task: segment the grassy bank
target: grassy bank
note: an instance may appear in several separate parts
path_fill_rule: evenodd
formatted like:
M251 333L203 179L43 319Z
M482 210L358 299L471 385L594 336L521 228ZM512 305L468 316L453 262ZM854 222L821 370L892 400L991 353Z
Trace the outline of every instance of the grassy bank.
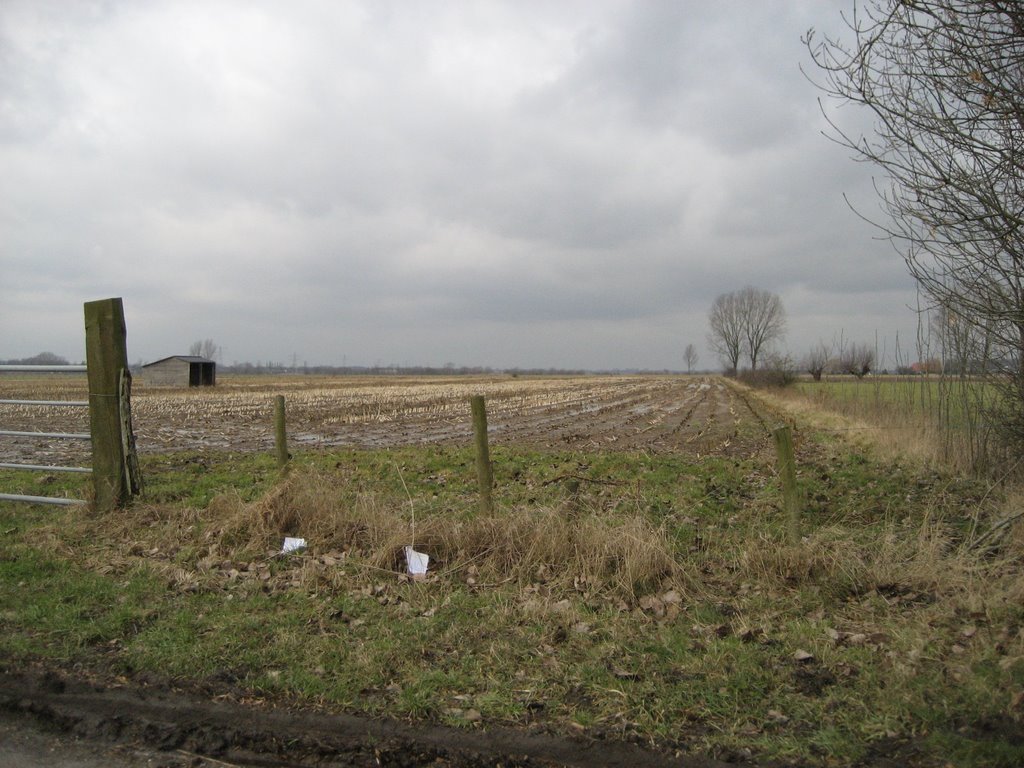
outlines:
M818 382L804 381L797 384L796 391L816 405L864 422L876 429L875 443L891 443L897 450L960 471L999 477L1017 460L1001 448L993 430L998 394L992 384L976 378L948 376L878 376L861 379L850 377L835 377Z
M286 698L317 706L480 727L489 723L542 724L560 731L649 741L719 756L745 756L824 765L889 758L920 765L1018 765L1024 762L1021 543L1010 536L996 549L971 546L1002 499L984 485L905 462L880 459L827 433L798 430L798 476L805 499L804 542L787 547L771 450L749 457L494 449L498 512L487 518L477 510L472 456L466 449L434 447L299 454L287 478L279 478L269 457L230 454L172 455L146 460L147 499L130 510L102 516L72 510L0 505L0 655L11 664L32 660L96 670L103 674L174 682L251 700ZM407 579L401 549L410 543L433 558L426 581ZM280 555L284 535L306 537L310 547L298 554Z

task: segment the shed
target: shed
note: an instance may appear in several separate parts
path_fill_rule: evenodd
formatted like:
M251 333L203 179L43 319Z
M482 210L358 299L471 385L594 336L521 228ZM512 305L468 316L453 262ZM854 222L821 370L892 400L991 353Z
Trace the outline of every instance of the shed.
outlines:
M142 379L149 384L167 386L193 387L202 386L214 386L216 382L216 363L206 358L194 356L172 356L142 366Z

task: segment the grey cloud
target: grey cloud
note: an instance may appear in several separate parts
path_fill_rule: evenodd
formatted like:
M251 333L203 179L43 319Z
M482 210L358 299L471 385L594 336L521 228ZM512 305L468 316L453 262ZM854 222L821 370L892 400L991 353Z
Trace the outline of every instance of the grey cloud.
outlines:
M792 324L853 326L866 297L905 295L907 284L900 260L845 208L842 192L870 201L869 175L822 138L815 91L798 72L801 32L838 18L832 6L608 1L463 4L382 2L255 2L66 4L12 0L0 6L0 159L7 175L0 193L0 258L11 279L0 286L0 322L6 330L35 301L70 307L20 333L0 357L31 355L66 338L78 350L80 302L106 295L124 295L133 355L149 359L179 351L196 338L214 337L230 360L284 360L295 354L311 362L445 362L500 365L678 366L680 336L702 342L707 308L715 294L753 282L809 305L827 293L836 314L790 308ZM907 323L902 305L886 317L882 300L871 322Z

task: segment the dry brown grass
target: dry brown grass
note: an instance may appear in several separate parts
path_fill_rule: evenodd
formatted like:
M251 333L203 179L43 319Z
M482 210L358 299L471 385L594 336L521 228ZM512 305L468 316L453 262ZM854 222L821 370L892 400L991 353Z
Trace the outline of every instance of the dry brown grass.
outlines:
M861 537L852 534L848 526L820 528L797 545L783 545L764 539L749 541L738 554L738 558L748 573L758 580L784 587L815 585L836 597L865 593L878 589L949 595L970 593L976 576L983 565L980 556L958 541L951 531L940 525L926 523L915 529L890 527L882 533L874 532Z
M934 431L921 423L920 419L909 416L903 419L889 413L885 419L870 420L824 407L794 389L755 392L756 397L825 433L832 433L842 437L844 442L857 447L870 449L881 458L892 460L909 460L927 466L939 466L943 464L941 443Z
M453 513L417 517L411 504L369 493L360 494L352 504L338 503L344 496L336 485L340 481L310 470L291 474L265 496L248 504L232 493L218 497L210 504L208 526L217 531L213 545L224 552L243 550L259 552L280 546L283 535L305 537L314 552L339 551L358 558L370 568L400 573L404 568L404 546L411 546L430 555L432 572L441 576L473 574L481 582L517 581L526 584L541 581L557 587L582 589L629 598L668 584L681 586L689 581L683 566L674 558L672 545L664 530L639 517L611 517L596 510L579 514L568 508L537 507L502 510L494 515L461 518Z

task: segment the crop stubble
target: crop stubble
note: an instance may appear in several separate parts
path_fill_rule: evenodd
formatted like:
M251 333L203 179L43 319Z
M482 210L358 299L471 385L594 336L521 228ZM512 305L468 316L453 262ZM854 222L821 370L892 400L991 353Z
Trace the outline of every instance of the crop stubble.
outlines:
M431 379L415 378L226 378L214 389L168 389L136 386L132 407L138 447L143 454L185 451L272 451L274 396L285 395L289 445L294 450L340 447L374 448L471 442L472 430L468 400L473 393L486 395L491 443L553 449L674 451L692 455L751 453L763 448L767 423L763 407L715 377L632 376L628 377ZM88 432L86 410L32 406L0 406L0 425L13 430ZM72 441L7 438L0 445L2 460L41 463L87 463L89 444ZM41 397L86 398L84 380L77 384L63 379L0 379L0 398Z

